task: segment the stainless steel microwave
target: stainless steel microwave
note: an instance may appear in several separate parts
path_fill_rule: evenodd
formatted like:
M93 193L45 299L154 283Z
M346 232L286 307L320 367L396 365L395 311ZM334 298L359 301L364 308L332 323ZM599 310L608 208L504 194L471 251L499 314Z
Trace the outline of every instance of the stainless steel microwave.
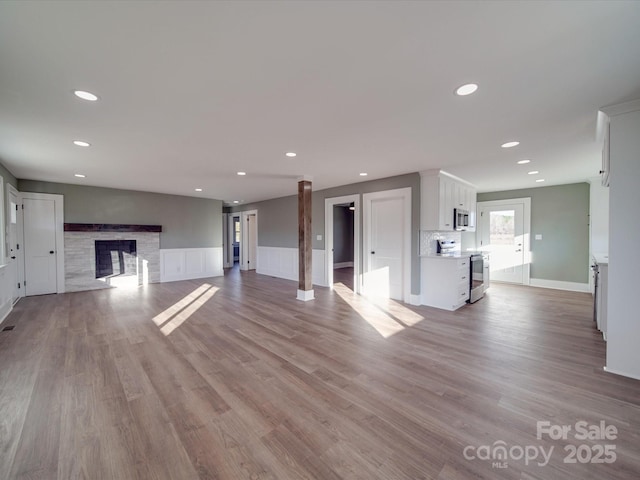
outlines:
M461 231L467 230L470 225L469 220L470 222L470 213L466 210L456 208L454 211L454 230Z

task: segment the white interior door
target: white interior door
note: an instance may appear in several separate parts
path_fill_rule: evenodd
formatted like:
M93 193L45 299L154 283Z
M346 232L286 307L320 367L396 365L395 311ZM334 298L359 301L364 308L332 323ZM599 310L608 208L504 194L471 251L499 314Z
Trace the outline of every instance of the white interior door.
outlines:
M524 226L524 205L520 203L505 203L479 207L479 225L480 249L490 252L490 275L492 280L497 281L521 284L525 283L525 254L526 250Z
M12 303L15 304L18 300L20 296L20 289L19 285L20 279L19 270L19 266L21 259L18 241L19 221L19 210L18 193L13 189L9 189L7 193L7 216L6 221L7 227L7 256L8 268L12 281Z
M406 242L410 240L410 189L400 189L400 190L364 195L364 220L365 226L363 291L368 295L390 298L405 301L409 301L410 265L408 261L409 249Z
M36 295L53 293L57 292L56 217L55 201L51 199L41 199L23 198L24 241L25 245L24 251L25 259L25 295Z

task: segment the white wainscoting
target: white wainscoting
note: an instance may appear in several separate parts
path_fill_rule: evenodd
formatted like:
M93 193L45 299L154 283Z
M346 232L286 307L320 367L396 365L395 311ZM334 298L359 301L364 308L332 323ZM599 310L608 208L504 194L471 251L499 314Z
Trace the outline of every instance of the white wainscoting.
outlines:
M213 247L209 248L192 248L170 249L160 249L160 282L166 282L220 276L223 276L223 251L222 247Z
M559 281L543 279L531 278L529 285L535 287L540 287L545 288L562 290L580 292L589 292L590 288L589 283L579 283L575 282Z
M272 247L258 246L257 255L257 273L274 277L286 279L294 281L298 281L298 248L292 248ZM327 286L327 280L325 258L325 250L321 249L312 249L312 280L314 285L321 286Z
M13 280L10 272L6 265L0 265L0 324L12 310L12 296Z

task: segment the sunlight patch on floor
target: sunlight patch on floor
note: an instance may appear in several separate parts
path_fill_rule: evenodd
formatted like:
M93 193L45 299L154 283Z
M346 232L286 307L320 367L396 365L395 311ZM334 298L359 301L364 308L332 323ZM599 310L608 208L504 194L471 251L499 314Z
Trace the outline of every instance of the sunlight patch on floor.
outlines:
M373 302L367 298L356 294L342 283L336 283L333 288L336 293L373 328L384 338L388 338L393 335L405 329L405 327L381 309Z
M162 333L166 336L170 334L181 325L209 300L212 298L219 289L208 284L203 284L191 293L162 312L153 318L153 322L159 327Z

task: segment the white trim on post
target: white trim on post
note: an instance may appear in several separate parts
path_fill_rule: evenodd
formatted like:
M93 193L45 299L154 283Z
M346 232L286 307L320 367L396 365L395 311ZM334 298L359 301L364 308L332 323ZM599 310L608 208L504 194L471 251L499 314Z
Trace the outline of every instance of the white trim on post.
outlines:
M329 198L325 198L325 249L326 253L325 264L325 278L330 289L333 288L333 272L334 268L333 259L333 206L348 203L354 203L354 260L353 264L354 270L354 293L360 293L361 289L361 265L360 242L361 233L360 222L361 215L359 194L353 194L344 196Z
M315 296L314 295L314 291L313 289L309 290L302 290L298 289L297 292L297 300L303 301L307 301L314 300Z

